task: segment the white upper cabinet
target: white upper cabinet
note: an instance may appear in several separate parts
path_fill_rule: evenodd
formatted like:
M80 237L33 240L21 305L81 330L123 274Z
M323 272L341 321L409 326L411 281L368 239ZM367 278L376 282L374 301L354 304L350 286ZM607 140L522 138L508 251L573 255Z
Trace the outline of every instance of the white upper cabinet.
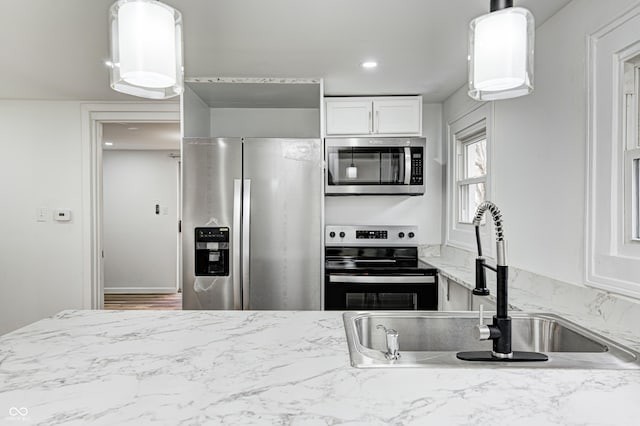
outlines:
M355 135L370 134L372 127L372 104L371 99L345 98L326 100L326 135Z
M421 97L415 98L389 99L382 99L378 98L373 100L374 124L374 133L382 135L411 135L420 136L422 130L421 126L422 122L422 104Z
M388 136L422 136L422 98L418 96L411 96L407 97L359 97L325 98L326 116L326 136L369 136L373 135Z

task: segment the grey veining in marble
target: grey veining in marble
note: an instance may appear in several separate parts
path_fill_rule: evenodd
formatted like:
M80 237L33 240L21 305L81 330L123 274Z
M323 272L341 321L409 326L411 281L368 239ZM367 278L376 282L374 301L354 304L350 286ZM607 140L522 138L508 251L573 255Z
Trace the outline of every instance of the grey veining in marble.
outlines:
M0 337L0 424L53 424L140 425L144 424L313 425L437 425L634 425L640 417L640 372L621 371L583 371L508 369L453 369L361 370L350 367L342 320L339 312L88 311L67 311ZM24 417L16 409L27 409Z

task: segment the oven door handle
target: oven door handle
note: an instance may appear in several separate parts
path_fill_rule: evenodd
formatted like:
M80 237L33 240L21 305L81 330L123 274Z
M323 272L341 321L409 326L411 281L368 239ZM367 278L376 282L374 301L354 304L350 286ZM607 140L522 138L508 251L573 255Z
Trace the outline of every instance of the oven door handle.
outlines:
M341 275L329 274L329 282L334 283L345 283L368 284L383 284L387 283L400 284L428 284L435 283L435 276L369 276L347 275Z

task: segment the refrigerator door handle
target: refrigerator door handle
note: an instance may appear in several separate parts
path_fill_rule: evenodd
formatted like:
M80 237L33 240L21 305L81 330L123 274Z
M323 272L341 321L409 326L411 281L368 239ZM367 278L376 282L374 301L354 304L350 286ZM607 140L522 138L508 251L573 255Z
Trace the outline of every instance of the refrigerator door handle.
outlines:
M243 192L242 225L242 306L244 310L249 309L250 291L250 244L251 240L250 236L251 216L251 179L244 179Z
M241 264L241 243L242 199L242 179L234 179L233 215L232 234L232 244L233 248L232 253L233 296L233 305L235 310L242 310L242 287Z

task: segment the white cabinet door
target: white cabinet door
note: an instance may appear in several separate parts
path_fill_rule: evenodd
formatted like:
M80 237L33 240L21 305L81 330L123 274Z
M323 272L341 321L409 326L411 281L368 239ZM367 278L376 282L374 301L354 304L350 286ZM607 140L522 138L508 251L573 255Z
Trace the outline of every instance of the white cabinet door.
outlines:
M471 309L477 311L482 303L485 311L496 311L496 304L493 300L486 296L477 296L472 294L472 298Z
M326 134L331 136L342 135L367 135L371 133L372 125L372 102L370 98L355 100L347 98L343 99L338 99L326 100L325 106L326 108Z
M471 294L470 290L454 281L446 278L441 275L439 277L440 288L439 297L439 311L466 311L470 309Z
M413 97L409 98L403 98L385 99L377 98L373 100L374 124L374 133L380 135L409 135L420 136L422 131L421 125L422 107L421 97Z

